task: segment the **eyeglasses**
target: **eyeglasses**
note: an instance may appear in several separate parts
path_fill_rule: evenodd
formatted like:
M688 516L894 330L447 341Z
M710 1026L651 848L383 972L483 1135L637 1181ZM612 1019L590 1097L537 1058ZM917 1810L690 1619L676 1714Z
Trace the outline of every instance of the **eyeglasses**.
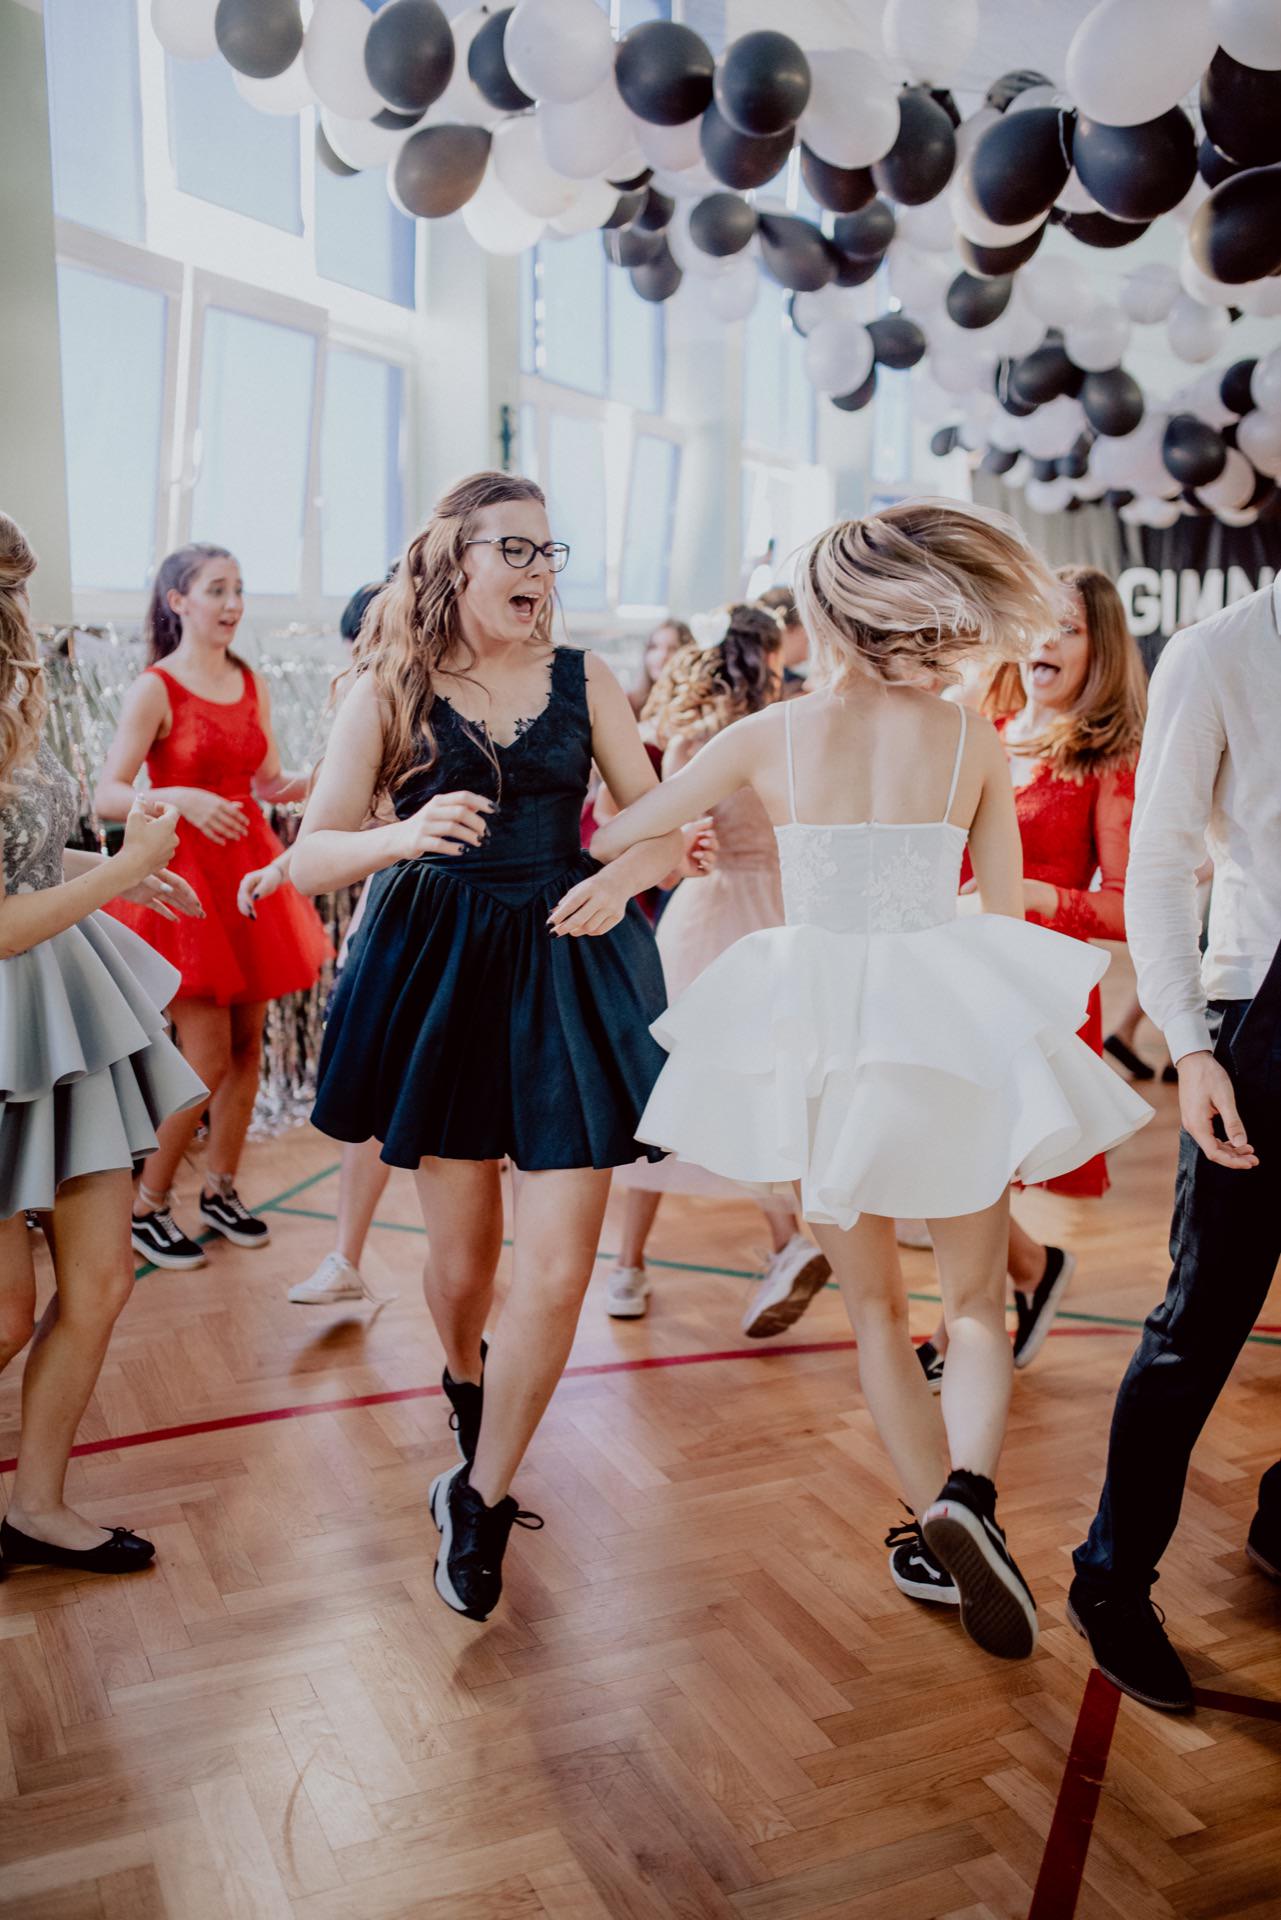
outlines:
M531 566L536 555L542 555L553 574L562 571L568 562L570 550L566 543L551 542L541 546L526 537L505 536L470 540L464 545L489 544L496 545L509 567L520 570Z

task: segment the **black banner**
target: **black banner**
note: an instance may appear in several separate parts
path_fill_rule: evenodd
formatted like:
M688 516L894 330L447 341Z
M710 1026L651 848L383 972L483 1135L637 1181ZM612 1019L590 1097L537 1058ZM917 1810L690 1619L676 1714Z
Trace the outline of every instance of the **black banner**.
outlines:
M1131 629L1140 645L1149 671L1171 634L1270 584L1281 567L1281 523L1271 517L1244 528L1232 528L1212 518L1186 515L1168 529L1140 529L1144 565L1127 567L1117 581Z

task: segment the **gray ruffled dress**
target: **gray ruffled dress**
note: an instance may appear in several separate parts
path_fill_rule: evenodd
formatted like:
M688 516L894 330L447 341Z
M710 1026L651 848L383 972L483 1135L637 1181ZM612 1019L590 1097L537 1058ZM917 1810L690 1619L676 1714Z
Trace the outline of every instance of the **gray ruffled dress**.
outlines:
M203 1099L207 1090L168 1037L163 1011L180 984L177 971L134 933L104 913L97 912L29 950L0 960L0 1217L51 1209L60 1183L77 1176L130 1166L157 1146L156 1128L166 1117ZM16 793L0 807L0 846L6 895L36 892L62 883L62 854L77 817L77 786L44 742L33 762L9 775Z

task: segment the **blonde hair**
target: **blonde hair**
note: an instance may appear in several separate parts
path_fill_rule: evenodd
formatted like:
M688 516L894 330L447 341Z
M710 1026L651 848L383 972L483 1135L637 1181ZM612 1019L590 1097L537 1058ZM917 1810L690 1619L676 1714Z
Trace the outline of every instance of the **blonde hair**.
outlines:
M411 540L394 573L370 603L353 649L350 673L371 675L388 717L373 798L393 797L413 775L433 765L438 753L430 719L440 676L466 678L476 656L463 635L458 602L464 581L463 560L478 515L489 506L527 500L545 508L545 497L534 481L500 472L479 472L459 482L440 498L427 525ZM540 609L530 639L551 645L554 594L549 594ZM452 655L460 657L462 665L443 665Z
M39 742L46 709L45 679L29 614L25 584L36 568L36 558L19 526L6 514L0 511L0 802L9 799L15 790L10 774L32 758Z
M838 523L815 539L802 558L796 581L797 608L812 644L815 682L838 688L861 674L890 684L957 681L957 662L972 650L983 650L1009 661L1025 656L1038 636L1059 627L1063 598L1051 572L1029 546L1013 519L994 511L948 501L920 500L891 505L876 515Z
M782 646L782 629L774 614L758 604L737 603L725 609L728 625L722 639L709 647L700 647L697 642L681 647L664 668L642 711L641 721L652 726L656 737L664 746L674 739L701 735L708 738L736 720L761 709L778 695L770 664Z
M1089 645L1086 677L1074 708L1054 719L1037 739L1019 743L1018 752L1045 761L1056 774L1078 782L1108 770L1134 765L1141 745L1147 710L1147 681L1140 651L1129 629L1120 595L1108 576L1094 567L1059 567L1055 578L1078 593L1084 606ZM1024 709L1027 697L1017 665L999 665L990 682L981 709L991 719L1001 719Z

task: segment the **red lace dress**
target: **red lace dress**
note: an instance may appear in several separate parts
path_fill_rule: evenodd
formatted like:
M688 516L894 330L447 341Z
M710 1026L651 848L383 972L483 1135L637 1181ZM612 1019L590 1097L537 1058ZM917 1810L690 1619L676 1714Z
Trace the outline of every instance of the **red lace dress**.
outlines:
M256 682L246 669L241 699L232 703L213 702L195 694L160 667L150 668L166 687L172 718L170 734L154 743L145 763L153 787L197 786L243 804L250 831L236 841L218 844L185 820L179 823L179 848L170 866L196 891L206 912L203 920L181 916L172 923L143 908L117 901L108 909L178 968L183 981L175 998L200 998L227 1005L267 1001L314 986L331 949L316 910L287 883L257 905L255 920L239 914L235 901L242 876L269 863L283 848L252 795L252 781L269 748L259 717Z

